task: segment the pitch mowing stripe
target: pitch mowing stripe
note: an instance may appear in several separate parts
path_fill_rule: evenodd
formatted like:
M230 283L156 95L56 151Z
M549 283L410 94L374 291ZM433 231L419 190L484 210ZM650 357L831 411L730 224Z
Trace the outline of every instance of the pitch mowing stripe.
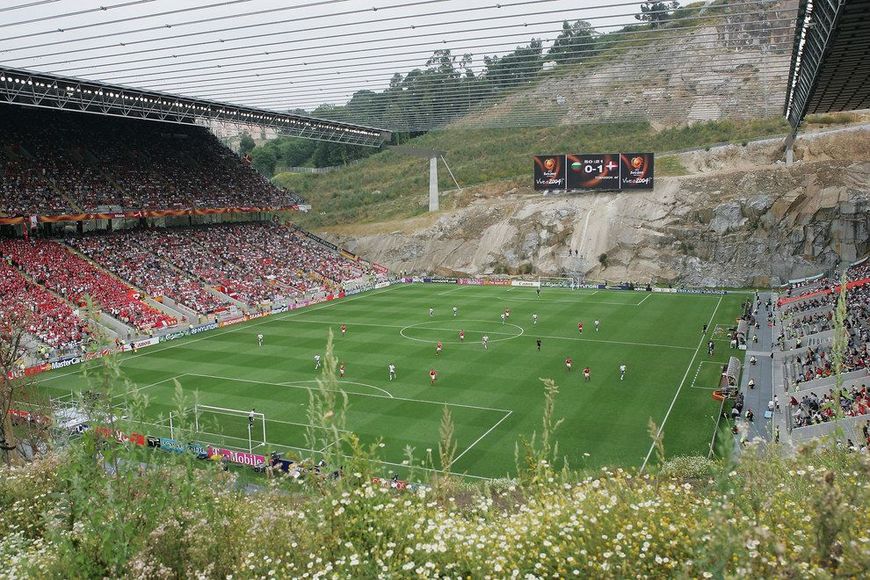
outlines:
M695 350L688 346L622 341L561 336L542 335L539 337L554 340L565 340L591 342L617 344L629 346L639 346L657 348L663 348ZM426 322L418 323L418 326L412 325L394 325L353 322L352 326L404 329L411 328L417 328L424 330L447 332L456 332L456 329L422 327ZM294 323L333 325L340 326L341 322L312 320L295 320ZM470 329L465 332L480 333L487 333L491 335L503 335L517 338L522 335L495 331L482 331ZM503 324L499 321L493 321L492 324L499 326ZM511 323L507 323L517 327L525 331L524 327ZM463 321L458 316L455 320L452 316L449 320ZM481 322L480 319L468 322Z
M435 401L420 399L415 399L366 393L351 393L356 396L370 397L418 403L431 404L442 406L460 407L486 411L492 411L504 413L512 413L512 410L455 403L444 401ZM310 391L312 389L307 387L262 381L220 376L194 373L188 373L188 376L196 376L220 380L241 382L265 385L299 389ZM333 389L337 392L342 392L341 389Z
M699 351L706 337L702 336L698 344L682 379L679 385L665 416L647 453L640 470L641 474L643 472L655 447L656 443L660 438L668 418L675 404L688 375L693 365ZM708 328L712 323L714 318L722 301L721 295L708 322Z

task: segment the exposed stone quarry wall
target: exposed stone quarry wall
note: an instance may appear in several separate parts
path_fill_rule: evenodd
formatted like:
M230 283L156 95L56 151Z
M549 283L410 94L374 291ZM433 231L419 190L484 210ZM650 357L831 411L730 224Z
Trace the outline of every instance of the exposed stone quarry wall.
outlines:
M658 178L653 192L590 193L545 197L528 192L510 191L496 197L475 199L467 206L445 214L421 228L419 218L401 224L391 233L366 234L363 228L348 235L326 235L365 257L383 263L395 271L454 273L487 273L532 269L543 276L582 272L589 279L673 281L695 285L736 286L765 285L820 272L843 260L853 260L870 253L870 126L827 135L802 137L795 145L796 163L788 167L777 161L782 154L777 140L682 154L679 159L693 174L686 177ZM606 268L599 261L600 254L607 254Z

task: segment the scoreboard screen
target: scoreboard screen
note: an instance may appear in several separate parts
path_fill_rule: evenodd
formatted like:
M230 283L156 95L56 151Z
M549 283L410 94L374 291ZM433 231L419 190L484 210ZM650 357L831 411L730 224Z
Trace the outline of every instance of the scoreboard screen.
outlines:
M620 188L620 171L619 156L615 154L580 154L576 155L567 155L567 161L568 171L567 190L590 189L609 189L616 190Z
M579 154L535 156L535 189L548 191L557 190L573 191L595 189L599 190L654 189L654 153L610 153L608 154Z

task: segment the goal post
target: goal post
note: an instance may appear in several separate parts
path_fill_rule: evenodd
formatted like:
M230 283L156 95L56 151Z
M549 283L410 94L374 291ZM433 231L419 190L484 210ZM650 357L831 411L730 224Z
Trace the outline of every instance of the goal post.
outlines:
M541 288L569 288L576 287L577 283L576 279L572 277L539 277L538 280Z
M248 452L252 452L255 448L266 445L266 421L264 413L254 411L219 407L210 405L196 404L194 408L194 429L196 434L209 434L239 440L247 441ZM217 433L212 432L211 429L217 429Z

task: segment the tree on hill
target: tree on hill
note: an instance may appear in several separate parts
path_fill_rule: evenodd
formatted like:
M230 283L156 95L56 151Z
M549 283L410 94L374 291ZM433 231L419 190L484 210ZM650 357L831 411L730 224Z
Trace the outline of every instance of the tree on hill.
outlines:
M652 0L646 0L641 5L641 13L634 16L639 21L649 22L652 28L656 28L663 23L670 19L673 11L679 8L679 3L675 0L671 2L664 2Z
M239 150L240 155L244 156L245 154L249 153L254 149L256 145L252 137L246 132L241 135L240 139Z
M487 68L483 77L498 89L512 88L530 81L539 73L543 66L542 49L542 40L532 38L527 46L519 46L513 52L501 57L483 57Z
M595 53L595 38L598 34L589 22L578 20L571 25L566 19L563 24L561 32L548 52L548 56L560 64L579 62Z

